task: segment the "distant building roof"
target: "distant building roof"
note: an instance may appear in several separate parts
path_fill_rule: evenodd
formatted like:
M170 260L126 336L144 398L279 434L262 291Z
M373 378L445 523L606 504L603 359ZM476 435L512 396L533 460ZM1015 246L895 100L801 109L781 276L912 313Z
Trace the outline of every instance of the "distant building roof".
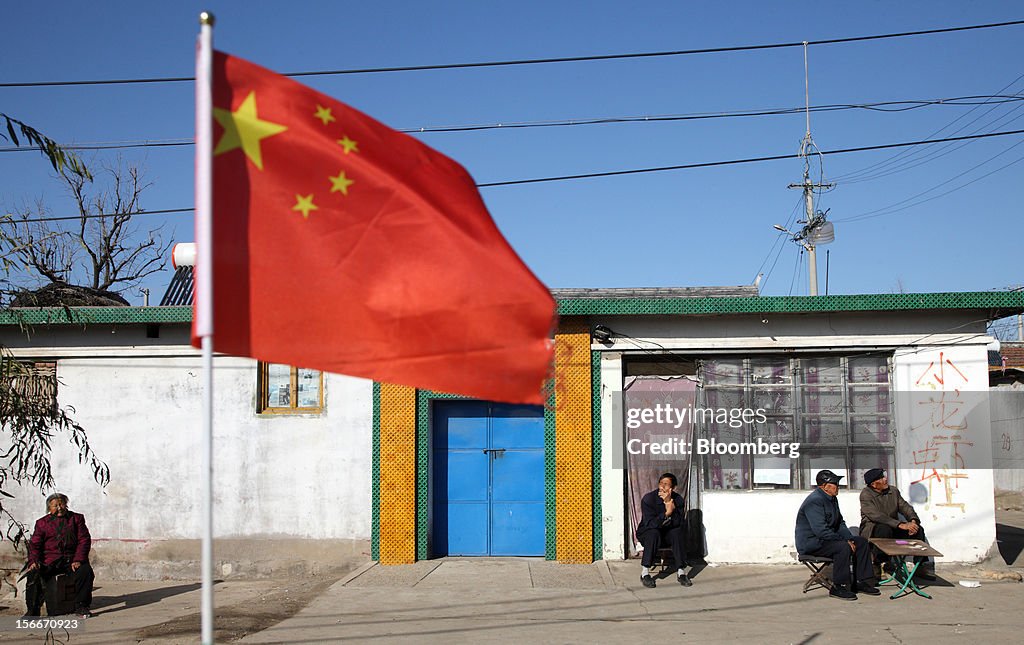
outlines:
M1024 343L1018 342L1012 342L1002 341L1000 344L1000 352L1005 363L1005 368L1020 368L1024 369Z
M684 298L729 297L755 297L759 295L757 286L752 285L742 286L680 287L618 288L559 288L551 289L552 295L558 300L617 299L661 299Z
M729 297L758 297L757 287L750 285L743 286L691 287L611 288L562 288L550 289L556 300L601 299L661 299L684 298ZM160 303L160 306L182 306L191 305L193 301L193 266L180 266L175 272Z

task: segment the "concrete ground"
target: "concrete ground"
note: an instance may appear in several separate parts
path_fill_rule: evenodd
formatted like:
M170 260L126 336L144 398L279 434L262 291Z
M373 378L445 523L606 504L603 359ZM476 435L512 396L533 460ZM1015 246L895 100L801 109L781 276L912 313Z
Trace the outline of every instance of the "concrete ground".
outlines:
M806 571L798 566L718 566L697 571L689 588L679 586L671 572L653 590L642 587L636 562L603 562L576 566L528 559L446 559L402 567L371 566L352 579L335 585L295 616L257 634L241 639L245 643L317 643L349 639L362 642L562 643L693 640L699 642L820 643L907 642L960 643L968 639L978 642L1018 642L1022 621L1019 613L1024 595L1024 584L982 579L978 588L965 588L957 583L979 571L939 566L940 579L930 587L932 600L914 596L891 600L885 595L846 602L830 598L825 590L801 593Z
M801 593L808 572L800 565L721 565L692 571L693 587L681 587L669 571L654 590L641 587L638 562L604 561L586 565L566 565L533 558L447 558L400 566L381 566L369 561L345 576L221 581L215 587L217 642L268 643L322 643L348 640L377 643L421 642L432 643L573 643L642 640L779 643L957 643L1020 642L1024 585L1016 581L1024 571L1024 512L1004 509L997 516L999 554L979 566L938 565L939 580L927 587L933 599L910 596L892 600L885 594L849 602L833 599L822 589ZM107 581L99 578L94 596L94 615L80 632L52 634L68 643L198 643L200 590L196 583ZM46 637L45 631L15 631L12 624L23 608L17 600L0 609L0 643L41 643ZM979 587L961 587L960 581L979 581Z

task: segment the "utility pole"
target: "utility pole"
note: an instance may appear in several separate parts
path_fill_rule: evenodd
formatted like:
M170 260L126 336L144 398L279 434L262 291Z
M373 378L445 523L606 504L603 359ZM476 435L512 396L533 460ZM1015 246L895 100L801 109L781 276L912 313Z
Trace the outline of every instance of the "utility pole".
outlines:
M815 229L824 224L825 218L824 214L816 214L814 208L813 194L815 189L825 189L832 188L835 184L812 183L809 174L809 163L805 153L809 144L813 146L808 130L801 148L801 154L805 159L804 174L804 180L802 184L789 184L787 188L803 188L805 204L805 213L806 217L803 237L805 241L803 245L808 252L809 262L809 295L818 296L816 256L816 247L810 234Z
M816 254L813 233L825 223L825 214L817 215L814 208L814 189L831 189L835 184L813 183L810 176L809 155L817 149L811 136L809 116L809 85L807 55L807 47L808 43L804 40L805 84L805 103L806 125L805 136L801 142L800 154L804 162L803 182L799 184L789 184L788 188L799 188L803 190L804 194L806 220L800 239L794 238L798 242L802 240L804 248L808 251L809 263L809 295L818 296Z

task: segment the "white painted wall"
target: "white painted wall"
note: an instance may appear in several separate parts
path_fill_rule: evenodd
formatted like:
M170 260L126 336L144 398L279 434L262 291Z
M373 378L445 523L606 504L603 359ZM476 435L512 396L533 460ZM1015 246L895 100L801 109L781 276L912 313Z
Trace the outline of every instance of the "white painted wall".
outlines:
M111 480L105 491L92 482L90 471L77 463L77 455L61 436L56 440L52 464L58 489L69 495L72 509L85 513L94 538L117 540L200 538L200 474L200 356L187 346L150 348L134 346L51 351L58 356L59 404L74 408L74 418L85 427L94 450L110 466ZM219 356L215 359L214 482L214 532L216 537L346 539L368 540L371 532L371 473L372 383L367 380L325 374L325 407L322 415L292 416L255 414L256 361ZM24 489L5 505L27 524L43 514L43 494ZM18 355L39 357L49 352L39 345L17 351Z
M626 513L624 490L624 472L620 464L615 464L616 442L621 435L615 432L616 424L621 428L623 412L621 408L623 379L621 354L617 352L604 352L601 357L601 425L603 429L601 436L601 489L600 493L602 522L602 551L604 559L621 559L625 557Z
M988 385L987 349L979 343L898 350L894 358L894 388L896 395L897 463L904 467L897 473L900 492L910 501L910 488L917 481L927 493L927 501L915 504L930 543L943 554L946 561L975 562L986 557L995 541L995 520L991 417L987 399Z
M1024 384L1015 383L992 388L991 402L994 484L996 489L1002 491L1024 492L1024 420Z
M795 522L799 507L810 491L712 491L703 493L702 501L709 561L719 563L777 563L790 564L796 561L791 554L795 551ZM842 490L838 497L841 511L848 527L858 527L860 522L859 488L852 491Z

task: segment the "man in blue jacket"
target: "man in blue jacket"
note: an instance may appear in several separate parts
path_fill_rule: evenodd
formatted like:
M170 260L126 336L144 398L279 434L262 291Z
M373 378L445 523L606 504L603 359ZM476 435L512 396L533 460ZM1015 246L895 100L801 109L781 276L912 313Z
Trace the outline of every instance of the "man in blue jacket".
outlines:
M856 592L880 596L880 591L876 588L878 581L873 575L869 545L866 539L852 534L845 523L836 498L841 477L829 470L822 470L816 474L817 488L811 492L801 505L796 519L795 536L797 550L800 554L830 557L833 561L833 587L830 591L830 596L846 600L857 600ZM856 564L851 585L851 559Z

